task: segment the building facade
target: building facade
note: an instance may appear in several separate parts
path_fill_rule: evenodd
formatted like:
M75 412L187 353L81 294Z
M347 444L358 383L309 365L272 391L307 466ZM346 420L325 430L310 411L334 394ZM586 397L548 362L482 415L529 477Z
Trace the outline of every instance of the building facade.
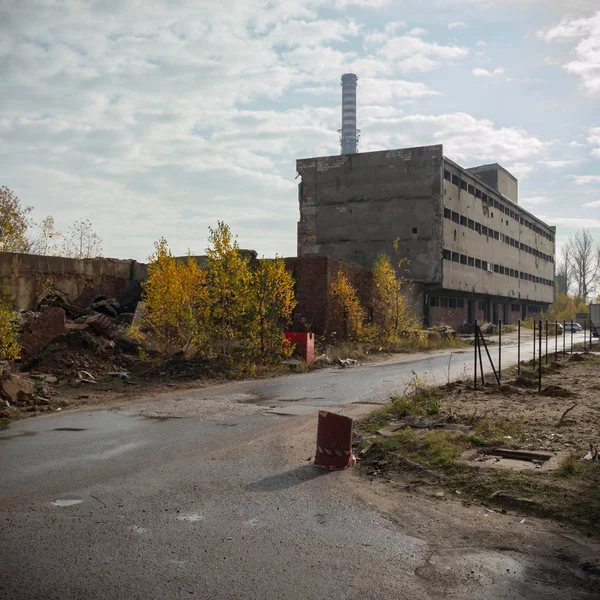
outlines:
M518 181L497 163L466 170L444 156L442 145L298 160L300 219L298 225L298 257L331 256L369 270L379 252L406 259L405 276L409 280L413 305L422 316L425 326L441 323L459 327L477 320L509 323L539 312L554 301L554 282L555 230L518 205Z

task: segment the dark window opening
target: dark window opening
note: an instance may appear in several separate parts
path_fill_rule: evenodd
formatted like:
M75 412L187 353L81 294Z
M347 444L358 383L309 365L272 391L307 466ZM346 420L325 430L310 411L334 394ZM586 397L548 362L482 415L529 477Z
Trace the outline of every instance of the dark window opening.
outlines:
M459 253L453 252L452 253L452 261L458 263L459 261Z
M466 217L461 215L460 218L460 225L462 225L466 226L467 224L467 219Z
M443 250L443 259L450 260L451 260L451 251L447 250Z
M472 267L474 266L474 258L472 257L468 257L468 265Z
M444 179L451 181L451 176L449 171L448 170L444 170Z
M413 234L417 234L418 230L415 226L413 229L412 227L412 232Z
M475 223L472 219L468 219L468 226L470 229L474 229L475 227Z
M481 260L479 259L475 259L475 267L477 268L481 268Z
M467 256L461 254L460 257L460 263L463 264L467 264Z
M446 208L444 208L444 218L451 219L452 214L450 209Z
M456 175L452 174L452 183L457 186L460 186L460 178Z

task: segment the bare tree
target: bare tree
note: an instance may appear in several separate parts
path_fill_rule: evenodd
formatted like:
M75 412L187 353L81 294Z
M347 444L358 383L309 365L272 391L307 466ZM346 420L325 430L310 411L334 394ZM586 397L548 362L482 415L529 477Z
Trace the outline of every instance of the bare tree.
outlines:
M577 295L586 299L595 291L600 279L600 247L594 244L592 236L588 230L583 229L570 238L567 244L569 248L568 252L569 262L573 280L577 290Z
M556 268L556 276L561 279L564 285L564 290L559 288L558 293L564 293L568 294L573 284L573 271L571 267L571 257L572 251L570 241L561 247L561 255Z
M61 255L73 258L90 258L102 256L102 241L97 234L93 231L91 222L87 219L80 219L71 226L68 229L61 248Z
M62 233L56 229L54 218L52 216L48 216L35 226L37 230L33 237L30 250L32 254L50 255L55 256L59 254L59 247L57 243L62 236Z

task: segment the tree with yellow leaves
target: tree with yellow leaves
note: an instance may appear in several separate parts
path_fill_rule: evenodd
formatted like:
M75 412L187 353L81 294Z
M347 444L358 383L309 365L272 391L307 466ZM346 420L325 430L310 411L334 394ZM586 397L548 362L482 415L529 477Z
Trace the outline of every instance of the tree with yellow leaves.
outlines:
M249 303L250 312L248 324L252 345L259 350L259 357L262 362L275 362L282 357L288 357L292 350L291 346L285 342L284 327L290 323L293 310L297 303L295 299L293 277L285 266L284 260L280 258L274 259L262 259L256 267L252 269L249 291L250 295Z
M7 186L0 186L0 252L28 252L30 244L27 238L27 231L29 224L29 218L28 216L32 209L30 206L24 207L22 206L19 198Z
M208 260L209 312L213 343L216 351L224 360L229 360L232 351L235 347L242 348L246 345L248 338L248 328L251 276L248 257L242 255L235 236L224 222L219 221L215 229L209 227L209 238L210 246L206 249Z
M16 326L17 314L13 309L9 298L4 289L0 287L0 360L11 360L19 357L21 349L19 344Z
M378 341L382 343L396 342L402 334L419 329L418 321L415 314L411 311L403 291L403 281L394 269L387 254L382 253L377 256L373 268L373 317L375 333Z
M344 273L340 269L329 286L329 309L327 329L329 336L342 340L354 342L362 341L366 334L364 323L366 316L366 312L359 301L356 290Z
M137 334L153 344L162 356L169 356L175 352L205 349L209 341L207 324L208 296L207 277L205 272L191 256L186 259L175 258L170 251L166 240L162 237L155 245L155 251L149 258L148 279L144 285L143 298L145 308L142 322Z

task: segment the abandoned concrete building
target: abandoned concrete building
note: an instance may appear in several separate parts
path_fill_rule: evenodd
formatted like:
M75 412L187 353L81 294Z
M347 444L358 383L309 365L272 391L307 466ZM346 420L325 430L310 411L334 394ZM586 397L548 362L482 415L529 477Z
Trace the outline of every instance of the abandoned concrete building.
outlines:
M370 270L378 253L386 253L394 259L406 257L405 276L411 284L411 299L425 326L443 323L458 328L475 320L509 323L537 314L555 300L555 230L519 205L517 179L497 163L466 169L444 156L442 145L393 150L298 159L300 217L297 237L298 257L331 257ZM397 255L393 249L395 239L399 242Z

